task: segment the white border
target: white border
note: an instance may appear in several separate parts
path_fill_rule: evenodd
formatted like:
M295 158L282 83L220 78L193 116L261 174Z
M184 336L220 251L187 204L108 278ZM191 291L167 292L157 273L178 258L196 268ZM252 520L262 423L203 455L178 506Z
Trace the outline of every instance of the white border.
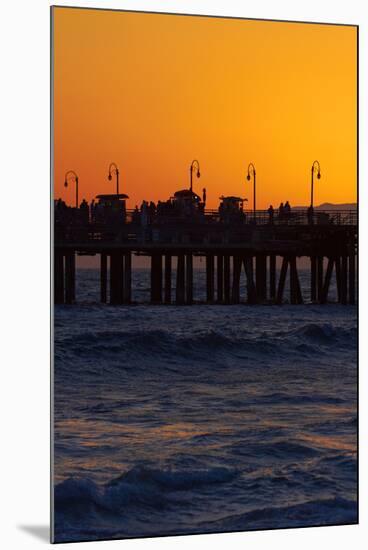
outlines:
M0 277L2 333L1 358L1 458L2 462L1 507L1 541L4 548L33 548L43 543L23 527L32 527L35 532L44 532L49 520L49 324L49 6L49 0L18 0L2 4L0 22L1 81L0 94L2 200L0 204L0 223L2 240ZM360 140L361 160L360 183L361 234L360 263L360 324L361 330L360 377L361 398L360 417L360 526L318 528L219 535L208 535L118 542L90 543L90 547L124 544L124 548L171 548L174 542L177 548L201 548L207 544L219 549L226 545L236 549L244 547L261 549L282 546L285 550L327 547L344 550L348 547L363 548L368 540L367 439L367 398L366 349L362 327L368 326L366 310L367 294L364 283L368 276L364 239L367 232L368 216L363 215L368 193L366 160L367 142L367 38L368 22L365 16L365 1L313 0L259 0L247 3L240 0L197 0L147 1L133 0L67 1L59 0L58 5L67 5L265 18L360 24L360 115L361 129Z

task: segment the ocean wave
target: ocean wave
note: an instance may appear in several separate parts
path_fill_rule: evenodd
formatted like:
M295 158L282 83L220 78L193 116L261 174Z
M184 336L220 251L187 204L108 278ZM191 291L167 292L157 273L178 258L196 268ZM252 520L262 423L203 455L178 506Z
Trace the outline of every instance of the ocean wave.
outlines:
M308 501L287 506L258 508L242 514L234 515L223 518L216 521L204 523L201 527L202 532L229 531L263 529L275 527L284 527L311 526L345 524L357 523L357 502L339 497Z
M256 329L253 333L240 329L229 334L229 330L203 330L196 332L176 333L168 328L160 329L115 330L102 331L94 330L79 333L61 340L57 342L58 355L55 359L60 360L62 350L72 352L79 356L87 356L93 352L94 357L99 355L112 357L122 355L132 357L138 355L142 357L202 358L210 353L219 355L223 352L238 359L244 359L248 357L266 355L307 355L313 353L320 352L329 347L340 347L355 343L357 333L355 327L346 328L326 323L306 323L301 326L289 331L276 331L262 332Z
M333 397L320 393L316 393L312 395L300 394L293 394L291 395L285 392L273 392L271 393L262 395L257 397L257 403L259 404L263 403L268 404L278 404L283 403L291 405L314 404L341 404L346 401L340 397Z
M240 442L229 446L229 450L237 455L246 456L258 461L269 461L270 457L275 460L276 459L282 460L287 458L289 460L298 460L311 458L319 455L319 451L311 446L304 445L296 442L283 440L279 441L271 441L268 443L256 443Z
M330 345L339 342L354 341L357 336L357 331L356 327L350 327L348 328L340 326L335 326L330 323L317 323L313 322L311 323L307 323L295 329L290 334L301 339L323 345Z
M75 513L79 514L89 514L93 511L102 510L109 510L117 513L129 505L142 505L154 508L161 507L178 500L176 496L170 494L182 491L189 491L199 487L216 484L217 485L234 479L239 473L235 470L220 467L216 468L191 471L153 469L137 466L110 481L103 486L99 486L90 479L78 478L69 478L55 486L54 496L56 513L73 517Z

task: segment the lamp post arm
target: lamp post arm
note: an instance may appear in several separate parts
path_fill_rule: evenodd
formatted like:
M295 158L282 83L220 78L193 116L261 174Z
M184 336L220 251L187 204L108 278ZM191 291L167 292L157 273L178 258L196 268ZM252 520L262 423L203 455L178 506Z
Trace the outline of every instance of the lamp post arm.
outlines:
M312 166L311 175L311 207L313 208L313 198L314 178L314 165Z
M72 178L75 182L76 186L76 208L78 208L78 185L79 179L78 181L78 176L74 170L68 170L65 174L65 186L67 186L69 179L71 180Z
M113 172L116 176L116 190L117 196L119 193L119 170L115 162L111 162L109 166L108 173L109 171L108 179L111 180L112 178L112 177Z
M314 193L314 174L317 169L317 176L319 180L321 176L320 164L318 160L315 160L312 165L311 172L311 206L313 209Z
M256 172L255 167L253 163L248 164L248 174L247 178L249 182L251 175L253 176L253 210L254 222L256 219Z
M194 159L191 164L190 169L190 185L191 199L192 201L193 185L193 171L195 165L197 168L197 177L200 177L200 166L198 160Z

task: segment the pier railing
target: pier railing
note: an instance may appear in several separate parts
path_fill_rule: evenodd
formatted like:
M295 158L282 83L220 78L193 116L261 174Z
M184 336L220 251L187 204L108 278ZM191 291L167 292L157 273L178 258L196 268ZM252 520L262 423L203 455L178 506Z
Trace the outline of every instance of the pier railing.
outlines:
M205 210L205 217L217 221L227 221L231 222L232 219L237 219L245 224L270 225L268 224L281 225L305 225L314 224L323 225L327 224L342 225L357 225L357 210L315 210L313 214L309 214L307 210L298 210L300 209L281 214L275 210L272 216L268 210L258 210L254 213L253 211L246 211L233 214L220 214L218 210Z
M301 229L305 227L319 229L345 226L355 228L357 224L357 212L352 210L331 210L315 211L312 215L306 210L297 210L280 215L277 211L272 215L266 210L249 211L221 212L217 210L195 211L192 216L185 213L179 215L172 213L168 215L155 213L144 218L135 210L127 210L124 214L115 212L112 216L108 213L97 221L91 220L89 214L78 209L69 209L61 216L55 216L55 243L70 242L103 241L108 242L185 242L198 243L245 242L253 238L260 230L264 236L271 232L289 231Z

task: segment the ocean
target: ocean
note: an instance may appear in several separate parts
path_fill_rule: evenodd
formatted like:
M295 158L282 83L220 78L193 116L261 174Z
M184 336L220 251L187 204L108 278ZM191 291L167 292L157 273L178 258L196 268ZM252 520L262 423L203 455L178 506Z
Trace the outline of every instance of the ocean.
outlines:
M204 305L184 306L153 306L148 304L149 271L136 268L133 278L133 299L144 303L130 306L112 306L99 304L98 270L81 268L77 272L77 305L55 306L54 407L54 532L56 542L82 540L215 532L354 523L357 519L357 322L356 307L332 304L293 306ZM204 299L204 270L195 271L195 300ZM307 296L307 273L301 270L301 283Z

